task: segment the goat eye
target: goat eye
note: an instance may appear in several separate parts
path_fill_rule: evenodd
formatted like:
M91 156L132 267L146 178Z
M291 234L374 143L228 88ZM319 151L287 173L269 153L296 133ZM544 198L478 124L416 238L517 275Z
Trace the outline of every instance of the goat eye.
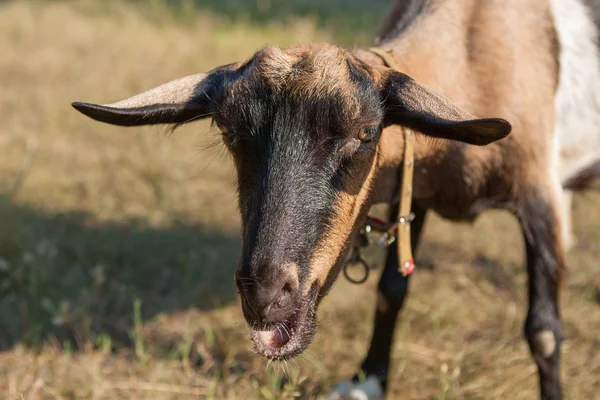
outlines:
M374 140L377 136L380 130L379 126L373 126L362 129L359 133L358 132L357 139L363 142L370 142Z

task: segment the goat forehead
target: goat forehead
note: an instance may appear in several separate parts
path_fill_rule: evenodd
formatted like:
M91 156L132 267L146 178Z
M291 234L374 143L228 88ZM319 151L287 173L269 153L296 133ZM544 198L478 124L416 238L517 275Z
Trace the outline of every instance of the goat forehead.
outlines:
M258 80L275 93L285 93L286 95L316 99L336 95L350 108L359 102L359 97L357 92L359 80L364 84L370 81L368 67L343 49L333 46L320 44L292 48L283 50L274 46L266 47L259 51L247 62L240 67L241 77L235 86L244 87L249 81Z
M351 91L350 76L348 65L349 57L344 50L333 46L325 45L314 45L303 47L299 47L283 50L276 47L267 47L256 53L250 62L255 64L258 71L275 90L284 88L301 92L317 92L329 93L333 91Z
M221 108L221 115L232 123L241 118L247 126L277 112L286 111L294 115L294 119L302 119L302 113L295 113L292 108L311 116L312 123L320 125L322 130L335 124L342 130L352 129L356 126L378 123L382 113L377 92L366 67L343 50L329 45L313 45L284 50L274 47L268 47L259 51L247 62L238 68L239 74L231 84Z

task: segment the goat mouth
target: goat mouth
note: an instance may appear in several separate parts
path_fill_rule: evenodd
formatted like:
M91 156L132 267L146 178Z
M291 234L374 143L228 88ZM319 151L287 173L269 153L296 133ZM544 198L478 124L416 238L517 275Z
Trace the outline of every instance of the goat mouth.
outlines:
M302 353L311 342L315 332L315 320L317 301L317 291L313 290L305 297L307 297L292 315L285 320L260 329L257 327L251 328L251 337L257 351L264 356L270 359L278 361L290 359Z

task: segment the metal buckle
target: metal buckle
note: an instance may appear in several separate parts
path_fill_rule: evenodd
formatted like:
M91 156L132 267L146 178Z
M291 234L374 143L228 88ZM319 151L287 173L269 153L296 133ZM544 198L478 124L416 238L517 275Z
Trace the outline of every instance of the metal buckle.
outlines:
M373 243L372 234L372 229L371 225L367 224L365 224L358 234L360 234L359 243L359 247L366 247Z
M367 280L371 268L368 264L362 257L360 253L360 248L368 246L373 243L373 231L383 232L377 240L376 244L380 247L388 247L396 241L397 230L400 225L406 225L411 223L415 218L415 214L411 212L410 214L400 217L391 224L386 224L381 221L376 222L375 229L367 222L359 232L359 244L353 248L351 258L345 262L342 269L343 273L347 280L354 284L360 284ZM365 274L359 279L355 279L350 276L346 268L353 264L359 264L362 268Z
M378 247L386 247L390 245L395 242L396 238L395 234L390 234L390 231L385 231L380 237L377 243Z
M415 218L415 214L411 212L411 213L406 216L401 216L403 217L398 218L397 223L401 225L405 225L411 223Z
M415 214L411 212L411 213L406 216L399 217L391 227L385 232L381 235L377 243L378 247L387 247L392 244L396 241L396 235L397 229L399 225L406 225L411 223L415 218Z

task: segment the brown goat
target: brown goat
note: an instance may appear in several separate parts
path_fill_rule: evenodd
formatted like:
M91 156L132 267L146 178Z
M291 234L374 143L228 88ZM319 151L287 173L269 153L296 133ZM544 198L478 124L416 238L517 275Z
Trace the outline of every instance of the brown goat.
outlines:
M593 102L600 92L600 58L595 44L600 11L593 1L556 0L396 0L377 38L378 48L390 52L402 67L401 73L385 66L381 57L368 50L347 51L330 45L312 45L282 50L274 46L261 49L247 62L222 66L210 72L180 79L118 103L105 106L74 102L76 109L96 120L123 126L151 124L181 124L210 116L222 131L224 143L232 154L238 174L239 204L242 217L243 250L236 278L253 341L262 355L283 360L301 353L313 339L317 306L337 277L347 253L372 204L397 202L398 182L402 168L404 128L417 132L414 174L412 240L416 247L427 209L453 220L471 220L488 207L510 209L521 223L526 244L529 281L529 309L524 332L539 370L541 394L544 399L560 399L559 353L562 336L557 300L564 260L565 240L570 232L567 189L583 188L598 176L600 161L600 113ZM341 384L331 397L381 398L385 390L395 321L405 298L409 278L397 273L397 248L391 245L379 285L379 300L371 348L361 367L368 380ZM504 118L476 119L464 109L475 115Z

